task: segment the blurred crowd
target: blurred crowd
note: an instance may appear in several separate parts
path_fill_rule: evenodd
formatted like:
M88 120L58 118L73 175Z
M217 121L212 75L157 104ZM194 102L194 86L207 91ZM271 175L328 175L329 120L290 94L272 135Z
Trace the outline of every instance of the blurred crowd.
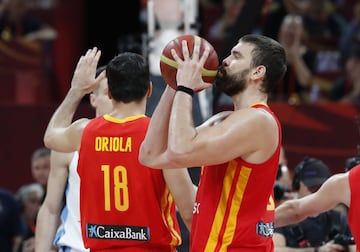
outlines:
M360 1L352 1L320 0L316 1L306 0L270 0L262 1L263 7L258 13L247 13L252 1L238 0L225 0L221 1L211 0L202 0L203 14L201 21L205 21L201 31L203 36L207 38L216 48L220 55L225 46L225 41L234 36L238 36L242 34L234 34L234 27L242 26L242 16L258 15L257 19L248 31L265 35L278 40L284 47L287 53L288 69L283 80L271 96L271 101L284 101L295 105L328 101L351 102L358 105L360 94L358 71L359 67L359 49ZM213 16L215 20L209 20L207 12Z
M276 39L285 47L288 60L288 70L282 82L271 96L272 101L284 101L294 105L327 101L333 101L359 103L360 89L360 77L357 70L359 62L360 4L358 0L258 0L254 1L238 0L199 0L196 8L195 22L190 24L193 31L210 41L214 46L221 60L225 51L235 43L234 39L248 33L259 33ZM38 83L44 81L55 83L52 43L61 35L61 31L57 31L54 25L46 19L46 11L53 12L56 8L58 1L50 0L44 1L5 0L0 5L0 41L18 43L14 50L23 53L24 58L14 55L4 55L16 60L16 64L22 64L23 71L18 71L15 77L18 86L16 90L17 99L24 103L31 103L22 90L35 93L42 87L44 92L50 92L49 99L57 97L56 88L43 86ZM183 19L187 12L181 13L188 1L171 1L166 5L158 5L155 9L156 14L155 35L151 38L147 37L148 30L147 1L143 0L137 4L139 9L137 18L139 23L133 32L125 31L121 36L121 31L116 31L117 35L107 36L112 41L113 52L128 50L134 51L151 56L151 51L161 47L169 37L164 37L161 32L166 33L170 36L175 36L184 30L186 23ZM164 19L160 18L158 12L165 10L169 6L178 14L169 16ZM106 34L102 34L96 39L105 46L112 44L106 42ZM34 76L34 69L28 70L32 67L42 66L43 71ZM24 47L19 41L33 44L31 49ZM215 95L214 104L224 102ZM21 83L24 78L28 80L27 86ZM40 8L43 15L36 15ZM151 42L160 44L151 47ZM13 63L8 60L7 68ZM171 2L178 2L175 8ZM36 55L42 55L36 62ZM33 57L32 61L26 57ZM7 74L4 78L11 78ZM6 96L1 98L6 101ZM41 40L40 44L34 45ZM96 43L94 38L92 43Z
M37 215L45 196L48 178L50 170L50 150L44 147L41 147L33 151L33 152L29 162L33 181L23 185L14 193L5 188L0 187L0 243L1 251L8 252L33 252L35 248L35 241L34 237L35 233Z

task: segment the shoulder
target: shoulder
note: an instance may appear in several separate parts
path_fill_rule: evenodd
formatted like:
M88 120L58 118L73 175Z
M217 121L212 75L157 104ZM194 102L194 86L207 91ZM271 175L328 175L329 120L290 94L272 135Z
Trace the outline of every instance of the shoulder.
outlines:
M271 112L264 109L258 108L243 108L245 109L236 110L226 116L227 117L217 124L223 129L227 129L227 133L233 133L238 136L240 130L244 136L258 137L260 139L269 139L273 139L277 138L278 124L275 116Z
M325 183L326 186L329 187L335 187L333 188L339 190L339 187L341 187L341 188L348 185L348 181L349 173L339 173L331 176Z
M243 118L243 120L245 120L247 124L251 124L253 128L258 130L259 129L265 132L267 131L264 129L269 129L273 134L273 130L277 130L278 126L277 122L277 118L275 114L270 110L264 108L258 107L252 107L250 108L244 109L241 111L242 113L237 114L238 118Z
M350 194L349 177L349 173L341 173L333 175L328 179L327 179L323 185L321 187L318 192L319 197L328 198L328 194L333 196L331 198L333 202L340 203L344 203L345 205L349 205L350 201Z
M325 196L326 195L331 195L334 197L338 195L342 195L344 193L349 190L348 173L339 173L333 175L325 181L325 182L320 188L317 194L321 197Z

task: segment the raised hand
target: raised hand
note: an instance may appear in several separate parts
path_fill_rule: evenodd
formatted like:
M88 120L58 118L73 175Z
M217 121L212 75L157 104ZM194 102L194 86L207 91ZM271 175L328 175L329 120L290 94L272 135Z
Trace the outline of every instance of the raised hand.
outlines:
M95 47L88 50L85 55L81 56L77 64L71 83L71 89L75 89L79 91L83 95L87 94L91 92L96 88L98 84L105 76L105 72L101 73L97 78L95 78L98 62L102 52Z
M204 82L201 75L201 72L208 57L209 56L210 48L206 47L202 55L200 57L200 53L201 39L195 40L193 53L194 54L190 55L186 40L182 40L182 51L184 59L183 60L179 57L174 49L171 50L172 55L178 65L177 76L176 75L178 85L182 85L190 88L196 91L199 91L212 86L212 84Z

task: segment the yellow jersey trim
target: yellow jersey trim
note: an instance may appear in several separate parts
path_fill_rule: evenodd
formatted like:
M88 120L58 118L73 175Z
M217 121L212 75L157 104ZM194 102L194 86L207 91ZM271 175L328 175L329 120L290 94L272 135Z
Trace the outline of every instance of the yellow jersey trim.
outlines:
M103 116L105 120L116 123L122 123L135 120L140 118L147 117L143 114L135 116L132 116L121 119L113 117L108 114L106 114Z

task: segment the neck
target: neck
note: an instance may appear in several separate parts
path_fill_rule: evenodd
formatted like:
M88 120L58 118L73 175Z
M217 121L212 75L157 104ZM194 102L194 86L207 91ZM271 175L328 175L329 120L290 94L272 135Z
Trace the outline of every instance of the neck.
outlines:
M145 114L146 108L146 99L138 103L134 102L127 103L117 102L113 101L113 108L109 115L115 118L122 119L122 118L126 118L131 116L135 116Z
M234 110L237 110L247 108L256 103L262 103L267 104L267 94L264 93L260 91L255 87L256 88L247 88L242 92L232 97L233 102L234 106Z

